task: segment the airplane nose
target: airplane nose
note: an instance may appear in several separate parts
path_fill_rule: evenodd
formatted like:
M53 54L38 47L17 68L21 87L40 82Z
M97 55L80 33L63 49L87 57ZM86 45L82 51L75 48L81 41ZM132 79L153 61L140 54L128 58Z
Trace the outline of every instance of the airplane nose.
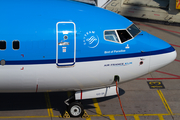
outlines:
M175 59L177 55L177 53L175 49L171 46L171 47L158 51L163 53L155 55L152 55L150 58L150 63L149 72L155 71L156 70L160 68L165 66L175 60ZM164 54L163 52L164 50Z

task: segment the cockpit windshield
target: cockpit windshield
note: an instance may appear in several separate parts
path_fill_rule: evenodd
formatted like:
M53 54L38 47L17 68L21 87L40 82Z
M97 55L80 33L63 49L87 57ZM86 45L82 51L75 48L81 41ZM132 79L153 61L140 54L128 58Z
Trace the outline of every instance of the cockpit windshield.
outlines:
M105 40L106 40L119 43L123 43L132 39L136 36L141 32L133 23L132 25L130 25L127 29L113 30L105 30L104 32L104 36Z
M134 38L136 35L139 35L137 34L141 32L133 23L131 26L127 28L127 29Z

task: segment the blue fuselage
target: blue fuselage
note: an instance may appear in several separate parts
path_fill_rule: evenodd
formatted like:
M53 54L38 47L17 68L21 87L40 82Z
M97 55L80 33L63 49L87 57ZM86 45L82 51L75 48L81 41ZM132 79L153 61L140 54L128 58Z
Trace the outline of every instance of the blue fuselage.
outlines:
M119 57L131 57L142 56L152 54L149 52L165 48L163 49L169 48L170 50L170 45L158 40L158 38L153 37L147 33L143 32L132 40L125 42L127 43L122 44L111 42L104 40L104 30L121 29L125 29L132 24L132 22L121 16L103 9L95 8L97 7L61 0L47 0L41 1L3 1L0 6L1 11L0 34L0 40L6 40L6 50L0 51L1 60L2 59L6 60L6 65L29 64L37 64L52 63L56 63L56 23L60 21L69 22L74 22L76 26L76 62L81 61L86 61L108 59ZM91 34L88 32L95 32L94 36L98 36L99 40L99 44L94 48L90 48L87 43L84 42L86 35ZM13 50L12 43L14 40L18 40L20 43L20 50ZM125 49L128 43L131 49ZM67 54L64 59L71 59ZM161 44L161 48L159 48L159 44ZM73 47L70 51L74 51ZM145 53L141 53L141 51L145 51Z
M34 76L29 74L32 71L36 70L36 76L32 82L32 86L24 81L25 77L22 80L25 86L29 86L29 90L34 89L35 91L37 85L42 83L42 90L49 90L58 89L61 85L63 89L68 88L77 89L100 87L113 84L113 77L118 74L122 74L122 81L133 79L158 68L148 67L152 65L150 56L160 55L176 51L167 43L158 38L147 33L148 32L141 31L134 34L129 31L133 30L129 27L133 25L133 23L124 17L112 12L99 8L81 3L65 0L10 0L0 1L1 18L0 21L0 58L1 64L0 69L1 71L0 76L5 79L10 68L5 68L8 66L13 66L18 67L13 70L29 70L29 71L22 73L18 71L16 75L18 81L20 75L28 76ZM141 67L135 76L135 74L128 77L125 73L120 73L123 69L118 73L112 71L112 73L108 73L105 78L98 78L93 81L84 83L83 82L87 75L92 76L98 76L97 72L110 69L114 69L110 67L134 66L130 68L124 68L133 73L133 69L141 65L141 62L144 66L141 73ZM72 72L70 74L77 70L85 72L81 77L82 79L80 83L75 80L75 85L63 86L63 82L56 81L61 77L63 80L62 75L63 74L69 72L58 68L62 66L73 66L75 67L68 70ZM51 68L58 73L62 73L59 77L54 71L53 75L49 71L45 71L42 66L37 68L30 67L30 65L47 65L49 64L53 64L55 68ZM51 75L56 76L56 80L53 85L46 89L47 84L50 84L45 80ZM103 61L102 65L98 64L83 64L83 67L76 66L77 63L93 62L97 62L99 61ZM12 86L5 82L0 83L0 90L7 88L8 89L12 88ZM88 71L86 65L93 68L92 70ZM120 35L125 34L126 40ZM14 90L19 88L18 84L14 88ZM169 61L159 66L161 67L169 62ZM107 78L107 81L103 83L103 79ZM110 60L112 61L105 62L105 60ZM113 62L112 60L119 60ZM6 78L9 80L12 78ZM45 69L50 69L50 67Z

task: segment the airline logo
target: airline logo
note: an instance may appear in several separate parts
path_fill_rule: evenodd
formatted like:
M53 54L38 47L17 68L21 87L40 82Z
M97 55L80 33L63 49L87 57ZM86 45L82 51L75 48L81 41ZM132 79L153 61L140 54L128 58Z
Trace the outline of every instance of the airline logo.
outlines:
M99 38L96 34L95 31L89 31L85 33L84 36L83 40L84 44L85 45L89 47L90 48L94 48L98 46L99 42Z
M89 42L89 44L91 44L95 41L98 40L93 36L92 36L88 39L85 40Z

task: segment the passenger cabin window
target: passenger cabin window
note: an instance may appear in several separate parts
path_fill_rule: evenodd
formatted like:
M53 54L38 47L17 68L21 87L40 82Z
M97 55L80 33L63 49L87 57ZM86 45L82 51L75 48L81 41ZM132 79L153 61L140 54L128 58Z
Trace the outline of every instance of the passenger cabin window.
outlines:
M0 42L0 50L5 50L6 48L6 41L2 40Z
M105 39L109 41L118 42L120 41L118 39L115 31L105 31Z
M14 40L13 42L13 46L12 44L14 50L18 50L20 48L20 44L18 40Z

